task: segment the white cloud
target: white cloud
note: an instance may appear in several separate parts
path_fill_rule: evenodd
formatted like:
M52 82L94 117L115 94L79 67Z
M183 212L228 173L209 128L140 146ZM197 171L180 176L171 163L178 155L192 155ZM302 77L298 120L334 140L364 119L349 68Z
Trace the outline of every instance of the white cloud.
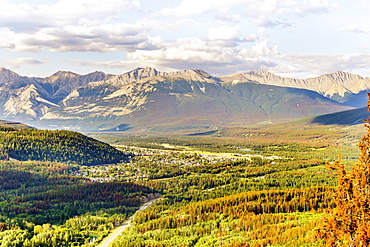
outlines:
M246 15L250 18L250 22L256 25L261 26L269 27L280 26L287 26L291 24L282 16L288 15L292 12L292 8L295 4L295 2L290 0L249 0L247 6L246 4L245 11Z
M278 47L276 46L272 48L268 46L268 42L267 38L256 43L256 45L250 50L251 54L262 56L274 56L279 54Z
M280 66L277 66L275 69L281 73L283 72L296 73L309 73L315 76L337 71L346 71L350 72L355 70L366 69L370 68L370 53L364 53L342 54L315 54L293 53L288 53L275 56L275 59L278 59Z
M6 29L0 30L0 48L7 49L18 52L21 51L38 52L44 49L57 52L78 51L113 52L122 51L131 51L137 49L157 49L163 40L158 41L158 37L151 37L145 34L145 27L140 24L115 23L111 24L103 24L85 23L78 25L70 25L50 27L41 28L39 31L31 33L21 33Z
M143 28L134 24L134 25L123 23L119 23L115 24L110 24L74 26L66 26L62 28L47 30L45 30L45 36L49 36L49 40L37 40L39 46L43 46L50 50L55 51L99 51L97 52L131 50L135 49L139 46L145 49L145 44L149 44L150 40L147 35L144 35Z
M10 69L16 69L24 65L28 65L41 64L45 63L45 62L32 58L26 57L22 57L20 58L9 60L1 60L2 65L3 64L7 64L6 68L7 67Z
M144 64L140 63L140 64L134 61L114 61L100 62L80 61L74 61L73 63L78 66L84 66L100 68L118 69L121 70L127 70L139 67L149 67L153 65L151 64Z
M16 34L12 31L5 29L1 30L0 31L0 49L2 48L9 49L13 49L15 48L16 38Z
M286 0L236 0L222 1L204 0L200 1L196 0L183 0L176 8L165 8L158 14L165 16L181 18L199 15L212 10L216 10L220 12L216 16L216 18L234 22L238 21L238 18L232 17L228 12L228 10L236 6L245 11L246 17L250 19L251 23L259 26L272 27L276 26L283 27L292 25L291 14L297 14L301 16L305 16L309 14L326 13L333 9L338 7L338 5L335 1L329 0L306 0L302 1Z
M240 10L243 10L246 17L250 18L252 23L261 26L289 25L279 18L276 20L271 19L273 15L279 16L294 12L294 9L296 2L292 0L236 0L222 1L204 0L200 1L196 0L183 0L176 8L166 8L160 12L161 15L182 18L201 14L212 10L216 10L220 12L216 16L215 18L237 23L240 20L234 15L229 15L228 10L234 7L238 6Z
M350 24L344 27L343 30L343 31L348 32L361 32L358 28L356 24L355 23L351 23L353 24Z
M18 34L11 31L4 31L0 34L7 34L0 39L0 47L15 51L21 51L38 52L42 49L46 49L52 51L62 52L73 51L85 51L106 52L131 50L139 48L144 49L150 45L155 46L155 44L150 44L151 39L137 28L119 24L105 24L107 25L93 26L66 26L62 28L45 28L34 34Z
M232 23L239 23L241 19L241 17L237 15L224 13L220 13L215 16L215 17L217 20L221 20L222 21Z
M338 4L334 1L330 0L306 0L302 1L288 0L233 0L225 1L203 0L183 0L176 8L165 8L159 13L166 16L179 17L187 17L200 14L214 9L225 12L234 7L239 6L248 10L248 15L252 15L256 18L261 15L266 17L272 14L281 15L289 14L295 12L304 15L311 13L326 12L333 8L337 8Z
M204 0L176 0L174 8L164 8L162 2L131 0L54 0L49 4L36 5L29 1L19 4L13 3L22 1L0 0L0 47L7 54L12 54L16 57L25 57L30 55L20 55L16 52L42 52L44 57L52 57L54 52L88 51L97 52L94 61L98 61L101 54L107 52L101 60L107 61L109 57L126 56L128 61L92 62L87 61L92 57L83 58L85 54L92 56L90 52L77 54L85 61L75 62L80 66L98 66L106 68L132 68L140 66L150 66L169 70L174 69L201 68L216 74L257 69L268 69L276 72L280 71L294 72L307 71L313 74L341 69L370 68L368 60L364 53L339 55L346 39L341 40L340 36L317 40L327 33L320 24L326 25L330 22L332 30L342 25L342 32L370 33L370 27L362 9L362 17L348 11L341 6L340 10L333 12L339 5L333 0L232 0L226 1ZM277 46L269 44L268 39L278 43L280 48L286 51L293 49L297 51L313 46L304 41L302 37L312 37L312 44L323 44L318 48L328 47L337 54L324 54L280 53ZM14 67L26 64L35 64L42 61L21 58L8 63ZM346 48L348 53L355 47L366 45L366 35L359 35L363 40L357 39L350 48ZM75 54L69 57L59 53L53 60L64 59L63 64L75 58ZM329 18L316 19L304 18L309 15L318 15L329 14ZM288 26L292 27L277 32L269 28ZM308 31L315 34L301 35L309 25ZM335 35L340 30L334 30L331 34ZM335 39L336 45L328 45ZM352 17L344 20L343 15ZM299 43L306 44L303 48Z
M136 50L127 54L128 61L122 61L118 62L114 61L106 62L86 62L82 61L76 62L77 65L84 66L103 67L113 69L130 69L141 66L145 66L154 67L161 70L169 71L193 68L200 68L215 75L224 75L228 73L232 73L257 69L268 69L277 65L270 56L278 55L277 47L271 48L268 47L268 41L264 40L257 44L251 49L245 49L233 47L226 47L214 46L212 41L202 40L198 38L180 38L170 43L163 44L163 48L156 50Z
M42 49L61 52L68 51L100 51L98 52L130 50L140 47L142 49L151 49L155 47L151 42L151 38L145 34L145 27L139 24L130 24L120 21L120 17L121 11L126 10L141 6L138 0L133 1L111 0L102 1L98 0L61 0L52 5L31 5L27 3L13 4L5 0L0 0L0 26L4 27L0 32L0 48L7 49L14 51L25 51L38 52Z
M185 27L198 28L202 28L207 24L201 23L198 22L198 21L190 19L180 19L168 21L160 20L162 19L158 19L142 18L144 19L137 20L136 24L146 28L144 29L147 30L161 30L173 32L181 32L181 30Z
M361 28L356 25L358 24L353 23L348 25L343 28L343 31L347 32L364 33L370 33L370 28Z
M181 17L187 17L204 13L213 9L216 9L224 11L227 10L232 7L243 4L248 1L244 0L231 0L225 1L203 0L183 0L180 4L180 5L174 8L166 8L162 10L159 14L164 16Z
M225 49L221 51L207 47L207 43L203 41L186 38L182 40L177 40L177 48L168 48L158 51L135 52L129 57L133 60L127 61L95 62L88 62L78 61L75 65L84 66L91 66L99 68L119 69L126 70L145 66L154 67L161 70L170 71L193 68L200 68L216 76L218 76L239 72L245 72L258 69L263 69L282 76L294 78L305 78L314 77L341 70L351 72L363 69L367 70L370 66L370 53L338 54L316 54L294 53L276 54L276 48L266 48L262 55L260 51L256 53L258 47L265 46L266 43L262 44L257 44L254 49L249 50L245 49L236 50L230 49Z
M303 16L314 13L326 13L330 11L332 9L338 8L338 4L336 2L328 0L304 0L303 4L299 5L296 9L296 11L298 14Z
M212 57L216 49L208 46L206 42L201 40L197 38L180 38L171 44L160 50L146 51L142 50L138 50L134 52L128 54L128 58L135 60L157 61L164 60L171 60L200 62L201 61L216 60L220 60L221 57L216 58Z
M208 39L209 45L213 46L226 47L234 47L238 46L239 43L244 42L254 42L258 40L258 36L255 34L251 34L245 37L240 37L241 35L240 28L237 24L237 26L232 26L221 25L223 26L214 27L210 27L208 31Z
M332 9L339 7L336 3L330 0L306 0L302 1L284 0L249 0L246 10L247 15L251 18L251 22L256 25L260 26L269 27L284 27L293 25L295 13L303 17L309 14L327 13Z
M231 27L223 25L224 26L217 27L213 27L209 28L208 34L208 38L211 40L233 40L237 39L240 34L240 27L238 26Z
M5 0L0 0L0 26L6 27L16 32L34 32L46 27L52 27L68 25L77 25L82 23L91 22L99 23L119 15L120 11L133 8L138 5L137 1L105 0L107 1L91 0L61 0L55 4L51 5L31 5L27 3L13 4Z
M159 30L179 30L185 26L199 27L203 23L198 23L194 20L182 20L171 22L164 22L160 20L145 18L141 20L136 20L134 24L129 24L123 21L124 15L122 11L140 7L141 3L137 0L132 1L124 0L61 0L52 5L33 5L26 3L14 4L7 0L0 0L0 26L7 27L0 32L0 48L18 51L40 52L44 49L59 52L79 51L112 52L154 49L161 48L164 42L150 36L146 33L152 29ZM162 14L180 17L189 16L216 9L231 21L238 21L237 15L229 15L228 10L236 6L241 6L241 9L249 9L246 13L253 23L260 26L285 26L290 24L279 16L292 13L297 3L291 0L234 0L224 1L202 0L183 0L178 6L172 9L163 9ZM210 27L207 35L213 46L231 47L236 46L241 42L254 42L259 38L255 35L241 36L240 26L230 26L223 25L216 27ZM328 5L329 0L305 0L304 4L306 13L309 9L307 5L313 8L322 8Z
M128 53L127 58L131 60L132 63L159 68L174 69L201 68L208 71L208 72L218 74L228 72L232 73L233 72L243 70L262 69L275 66L275 62L268 56L278 54L277 47L272 48L268 48L268 44L267 40L262 41L262 44L258 43L253 49L244 49L233 47L227 47L213 46L213 41L207 41L196 38L179 38L175 42L169 43L161 49L157 50L138 50ZM114 66L117 64L110 64ZM126 65L128 63L122 63Z

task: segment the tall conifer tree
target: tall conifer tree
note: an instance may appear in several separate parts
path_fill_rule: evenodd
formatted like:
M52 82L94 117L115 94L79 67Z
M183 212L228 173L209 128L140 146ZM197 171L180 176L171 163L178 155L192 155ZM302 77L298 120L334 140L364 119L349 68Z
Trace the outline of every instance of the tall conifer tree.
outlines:
M323 227L319 229L319 236L323 237L326 242L326 246L342 246L361 247L370 246L370 119L365 119L365 126L368 132L361 139L358 145L361 152L358 162L354 164L351 171L346 170L343 163L336 161L333 165L329 165L329 168L338 170L338 186L334 198L336 206L325 219ZM370 93L368 93L369 98L368 105L368 109L370 112Z

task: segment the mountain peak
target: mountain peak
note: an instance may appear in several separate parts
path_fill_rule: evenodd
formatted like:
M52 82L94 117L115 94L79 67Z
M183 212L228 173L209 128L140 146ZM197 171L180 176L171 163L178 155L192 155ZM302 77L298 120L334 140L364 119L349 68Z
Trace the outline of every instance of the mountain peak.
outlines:
M212 77L210 74L201 69L195 69L191 70L193 71L199 75L203 77L208 78Z
M155 68L149 67L139 67L127 73L134 73L132 72L141 73L147 73L155 75L159 73Z
M166 74L167 73L159 72L153 68L149 67L141 68L143 67L139 67L135 69L120 75L108 75L106 79L103 80L93 81L86 86L89 87L95 87L105 85L113 88L110 89L117 89L123 86L140 80L149 77Z
M337 71L337 72L326 74L321 77L326 77L332 80L332 81L339 82L343 82L348 81L364 79L362 77L356 74L348 73L350 72Z
M0 67L0 72L2 73L4 71L11 72L13 71L10 71L10 70L3 67Z
M70 77L74 77L79 75L70 71L58 71L51 76L52 77L63 77L65 78Z
M155 69L150 67L147 67L143 68L139 67L135 69L124 74L123 75L127 76L129 79L134 80L139 80L148 77L156 76L164 73L159 72Z
M8 69L4 68L0 68L0 83L1 83L13 80L16 78L20 77L21 76L16 73Z
M264 70L252 70L254 71L250 71L248 74L256 76L267 77L281 77L279 76L278 76L268 71Z
M168 75L182 78L186 80L203 81L207 81L213 78L211 75L204 71L200 69L193 69L189 70L183 70L170 73Z
M296 80L297 79L284 78L265 70L256 70L245 73L242 73L243 76L245 81L249 81L256 82L262 84L269 84L279 86L284 86L284 87L288 86L293 82L294 85Z

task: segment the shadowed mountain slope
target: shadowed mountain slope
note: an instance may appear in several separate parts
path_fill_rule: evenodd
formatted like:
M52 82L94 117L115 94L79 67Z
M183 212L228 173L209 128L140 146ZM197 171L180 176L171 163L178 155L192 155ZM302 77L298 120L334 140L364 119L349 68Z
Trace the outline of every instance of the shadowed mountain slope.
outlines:
M364 122L365 121L363 120L368 118L369 114L367 107L362 107L364 108L360 108L351 110L344 111L318 116L312 119L311 122L326 125L353 125L360 124Z

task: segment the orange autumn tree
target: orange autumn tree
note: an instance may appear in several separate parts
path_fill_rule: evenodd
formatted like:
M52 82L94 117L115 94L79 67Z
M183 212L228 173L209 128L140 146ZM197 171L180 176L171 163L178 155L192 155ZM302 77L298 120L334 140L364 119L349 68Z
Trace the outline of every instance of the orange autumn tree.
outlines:
M334 195L334 200L336 207L332 209L330 213L325 219L323 227L319 229L319 236L324 237L327 246L347 246L360 247L370 246L370 119L365 119L365 126L368 132L361 139L358 145L361 152L358 162L354 164L351 171L347 171L344 166L340 161L336 161L333 165L329 165L329 167L338 171L338 186ZM368 109L370 112L370 94L368 93L369 98L368 103Z

